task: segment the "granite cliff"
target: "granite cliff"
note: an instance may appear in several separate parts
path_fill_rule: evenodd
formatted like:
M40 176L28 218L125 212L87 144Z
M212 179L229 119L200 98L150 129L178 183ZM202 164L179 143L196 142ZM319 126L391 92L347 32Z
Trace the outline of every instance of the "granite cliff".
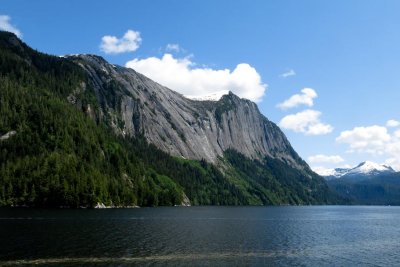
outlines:
M251 159L261 159L268 157L281 160L298 169L308 168L293 149L285 136L279 128L260 113L256 104L248 100L240 98L232 93L225 95L218 101L197 101L186 98L180 94L157 83L131 69L110 64L100 57L91 55L80 55L68 57L81 66L90 76L90 82L96 93L97 98L101 106L97 111L99 120L109 120L117 134L132 136L143 135L148 141L171 155L200 160L204 159L215 164L227 149L233 149L237 151Z

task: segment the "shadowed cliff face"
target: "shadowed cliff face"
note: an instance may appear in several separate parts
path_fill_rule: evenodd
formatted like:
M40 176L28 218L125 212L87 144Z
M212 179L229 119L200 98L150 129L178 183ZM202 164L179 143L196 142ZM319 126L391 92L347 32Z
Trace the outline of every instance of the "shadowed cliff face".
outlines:
M140 134L159 148L173 155L191 159L205 159L210 162L215 163L219 157L223 157L223 152L228 149L234 149L250 158L261 159L266 156L279 159L298 169L307 166L292 148L282 131L260 113L255 103L248 100L242 99L231 93L222 97L219 101L196 101L188 99L180 94L165 87L130 69L112 65L100 57L88 55L70 57L88 72L98 100L102 108L98 111L102 120L109 120L116 132L123 135L136 136Z

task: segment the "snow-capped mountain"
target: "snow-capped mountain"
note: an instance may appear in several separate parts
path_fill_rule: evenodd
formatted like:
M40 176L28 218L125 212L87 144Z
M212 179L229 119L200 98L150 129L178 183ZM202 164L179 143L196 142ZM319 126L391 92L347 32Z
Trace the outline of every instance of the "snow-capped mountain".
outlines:
M396 172L393 168L389 166L368 161L366 161L352 168L334 169L332 175L324 177L327 181L329 187L339 195L350 200L353 204L370 205L400 205L400 172Z
M395 172L393 168L389 166L381 164L378 164L370 161L366 161L361 163L357 166L349 170L345 175L355 175L364 174L371 175L385 173L393 173Z
M345 168L341 168L329 169L322 168L320 169L314 169L315 172L324 177L328 177L337 178L341 177L345 173L347 173L349 169Z
M383 164L379 164L374 162L369 161L365 161L352 168L346 168L326 169L317 173L323 176L328 180L346 177L355 176L369 177L384 174L395 173L396 171L391 167Z

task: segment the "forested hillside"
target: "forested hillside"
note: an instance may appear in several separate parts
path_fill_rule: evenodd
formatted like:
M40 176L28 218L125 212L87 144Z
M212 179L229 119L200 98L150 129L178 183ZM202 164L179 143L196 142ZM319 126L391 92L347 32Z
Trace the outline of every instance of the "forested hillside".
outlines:
M318 176L306 178L302 176L300 182L292 183L297 178L296 174L284 171L286 167L277 163L267 168L263 165L257 165L254 178L250 169L243 165L242 155L229 152L224 166L219 168L203 160L199 161L175 158L149 144L140 136L136 138L117 136L108 124L104 121L97 120L92 111L97 110L100 106L86 74L81 67L69 59L42 54L28 47L12 34L0 31L0 206L23 205L41 207L92 207L98 203L117 206L149 206L181 204L186 194L193 205L291 204L328 203L337 200L327 190L326 184L320 181ZM310 192L307 184L315 186Z
M349 203L359 205L400 205L400 174L396 172L392 173L384 173L371 176L339 178L328 181L330 188L339 195L349 200Z

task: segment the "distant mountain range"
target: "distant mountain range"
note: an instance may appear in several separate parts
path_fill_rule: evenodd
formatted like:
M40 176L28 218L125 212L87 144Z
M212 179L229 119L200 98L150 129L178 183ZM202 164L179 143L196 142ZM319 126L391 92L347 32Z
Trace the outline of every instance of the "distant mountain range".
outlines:
M382 205L400 205L400 172L396 172L392 167L385 165L376 163L369 161L365 161L352 168L340 168L328 170L323 173L321 173L327 181L330 188L353 204Z
M341 168L329 169L319 174L326 178L326 180L339 179L339 178L346 179L352 179L354 180L368 178L373 178L371 177L393 173L397 172L391 167L386 165L376 163L369 161L365 161L352 168Z

